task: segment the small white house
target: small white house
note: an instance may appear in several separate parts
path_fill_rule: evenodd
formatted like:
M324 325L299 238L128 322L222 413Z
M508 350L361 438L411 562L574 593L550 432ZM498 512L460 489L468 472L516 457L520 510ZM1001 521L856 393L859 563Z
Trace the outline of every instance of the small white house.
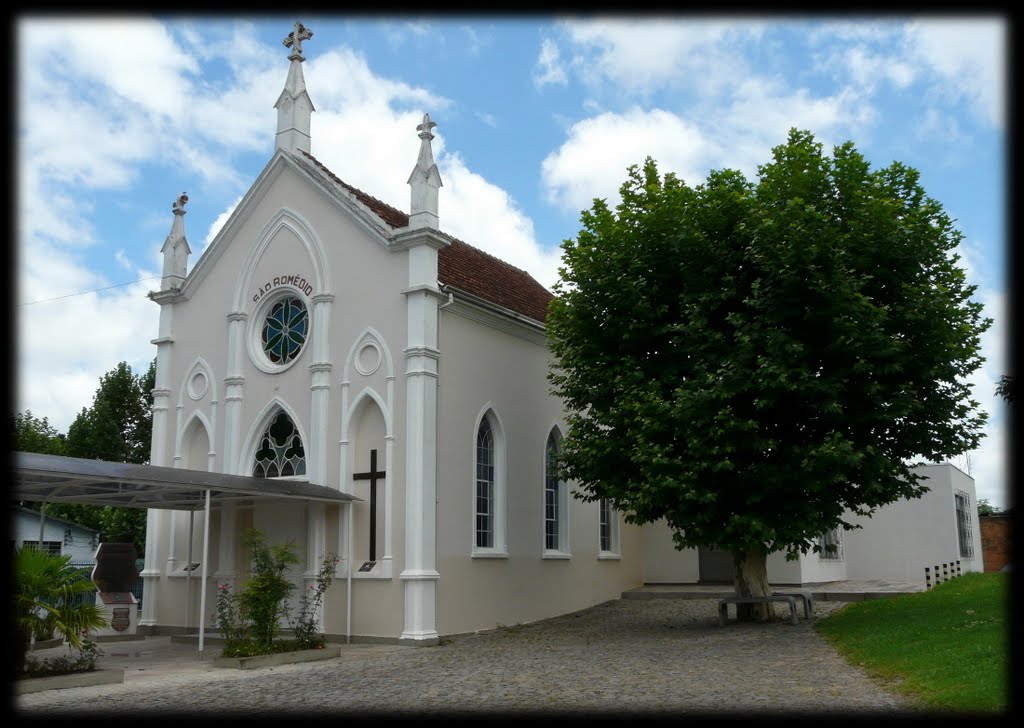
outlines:
M847 513L843 519L862 528L848 531L838 530L822 535L820 542L836 544L837 550L827 553L809 553L794 561L786 561L784 553L770 554L767 565L769 581L774 584L802 584L849 580L885 580L925 582L927 566L934 576L936 566L954 568L958 560L962 571L984 571L974 479L953 465L947 463L918 466L915 470L923 474L930 490L918 499L897 501L876 510L870 518ZM645 584L732 582L732 562L730 553L691 549L680 552L674 549L669 529L663 525L645 528Z
M47 515L42 521L43 531L42 548L50 553L70 556L72 564L95 564L94 556L99 543L100 531L73 522ZM20 506L12 506L11 514L12 549L29 545L36 546L40 541L40 524L41 520L39 511Z

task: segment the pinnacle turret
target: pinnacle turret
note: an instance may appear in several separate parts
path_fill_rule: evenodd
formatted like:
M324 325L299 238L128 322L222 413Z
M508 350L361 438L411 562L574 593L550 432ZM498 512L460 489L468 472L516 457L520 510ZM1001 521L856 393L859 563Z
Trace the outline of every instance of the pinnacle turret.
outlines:
M433 157L431 141L434 137L431 130L437 126L425 112L421 125L416 126L421 143L416 164L408 180L411 190L411 201L409 227L413 229L428 227L438 229L438 189L443 185Z

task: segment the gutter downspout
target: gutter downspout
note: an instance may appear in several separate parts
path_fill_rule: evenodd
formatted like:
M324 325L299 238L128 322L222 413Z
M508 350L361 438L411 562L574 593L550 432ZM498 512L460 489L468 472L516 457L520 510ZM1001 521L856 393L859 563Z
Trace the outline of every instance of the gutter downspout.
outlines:
M210 507L211 501L210 491L207 487L205 491L205 508L204 527L203 550L201 574L200 616L198 649L200 660L202 658L204 647L205 625L206 594L207 590L206 586L208 563L208 553L210 522Z
M190 509L189 538L186 572L186 592L185 615L185 623L186 631L191 627L191 604L190 597L192 573L193 551L194 511Z
M346 603L347 607L346 622L346 644L351 644L351 630L352 596L353 546L353 512L352 510L353 502L349 501L347 506L348 514L348 548L347 569L347 596Z

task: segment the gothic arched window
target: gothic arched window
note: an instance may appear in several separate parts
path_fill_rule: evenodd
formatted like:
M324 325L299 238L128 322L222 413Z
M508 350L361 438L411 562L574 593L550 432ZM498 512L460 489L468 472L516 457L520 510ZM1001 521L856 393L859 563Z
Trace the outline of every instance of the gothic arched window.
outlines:
M306 465L303 445L295 425L286 413L280 412L271 421L261 436L254 459L253 476L268 478L306 475Z

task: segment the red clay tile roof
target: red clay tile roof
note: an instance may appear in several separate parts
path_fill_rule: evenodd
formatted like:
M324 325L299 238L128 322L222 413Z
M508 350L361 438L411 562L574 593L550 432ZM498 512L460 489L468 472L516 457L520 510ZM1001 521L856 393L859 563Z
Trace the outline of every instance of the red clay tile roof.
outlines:
M452 242L438 252L438 277L440 285L448 285L542 323L546 320L547 305L554 296L528 273L451 236L446 235ZM408 227L408 215L341 180L309 153L302 151L303 155L331 180L352 194L392 229Z

